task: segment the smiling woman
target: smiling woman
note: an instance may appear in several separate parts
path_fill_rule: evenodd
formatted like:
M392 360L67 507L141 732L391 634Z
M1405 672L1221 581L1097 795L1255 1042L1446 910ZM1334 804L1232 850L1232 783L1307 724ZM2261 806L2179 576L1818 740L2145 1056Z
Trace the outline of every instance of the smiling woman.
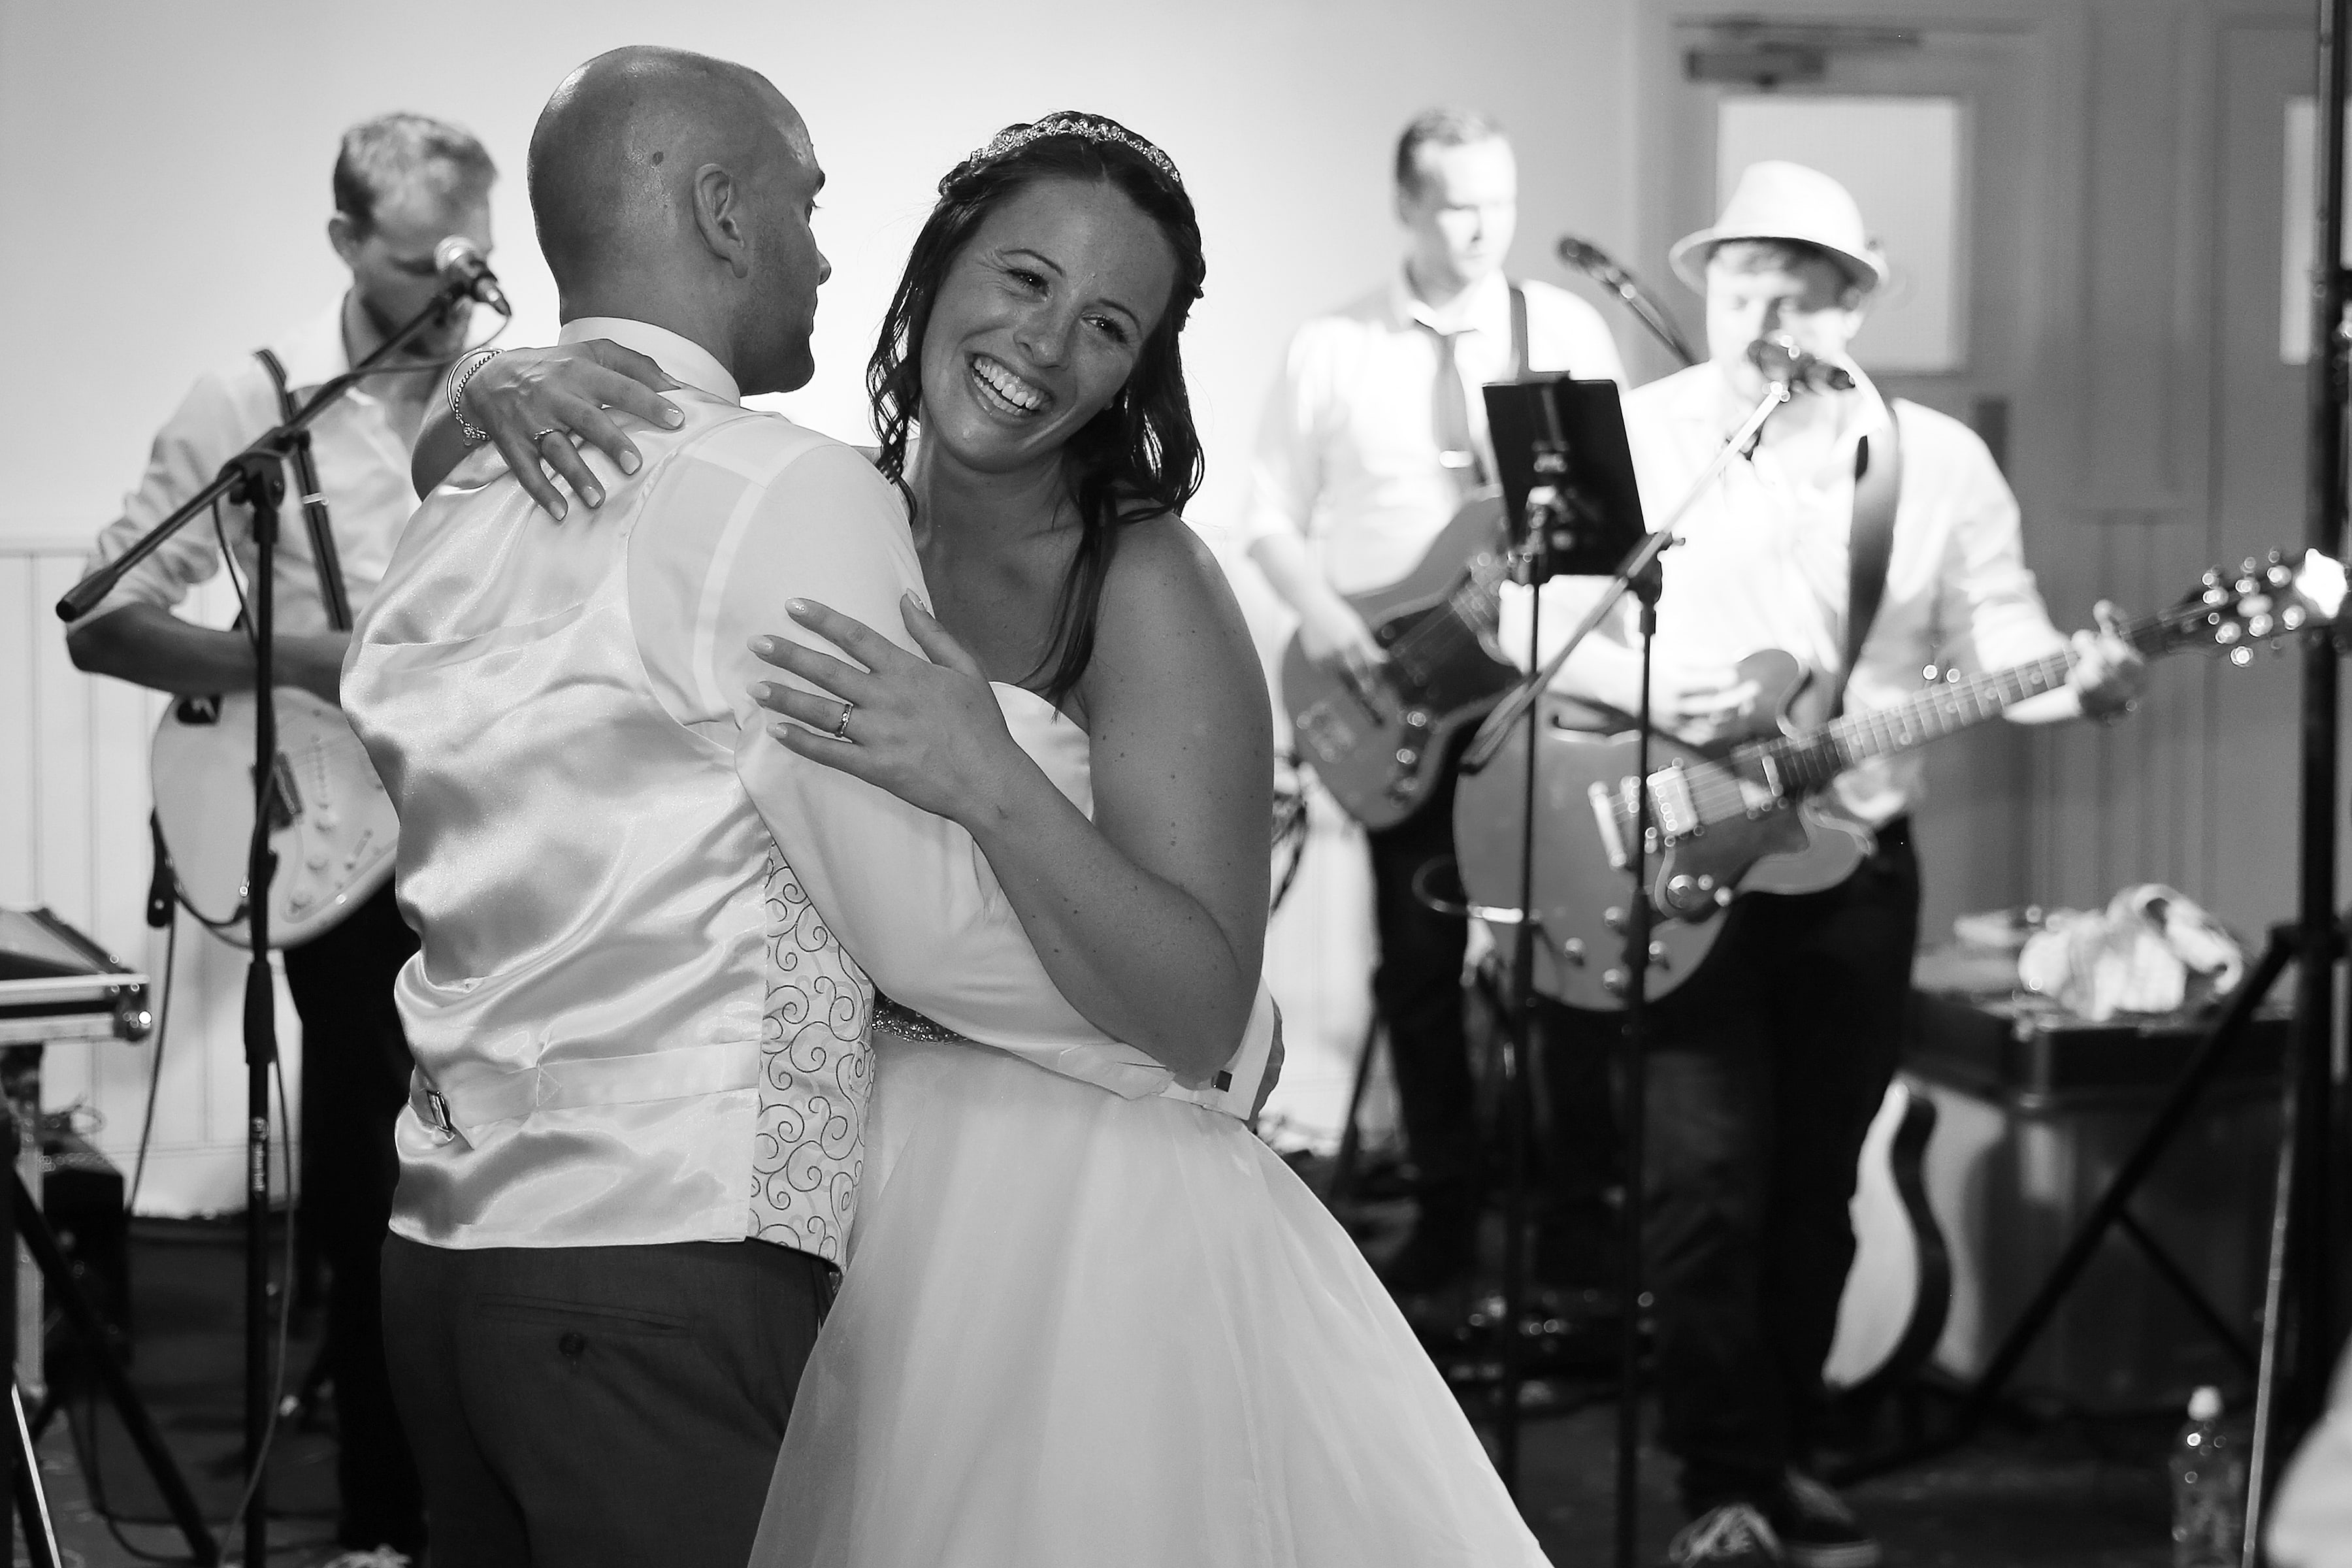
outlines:
M1045 694L1056 702L1073 689L1092 651L1098 603L1120 523L1182 510L1202 483L1202 458L1182 370L1179 338L1206 275L1201 237L1189 198L1162 153L1105 118L1065 111L1003 132L940 181L940 200L919 236L867 371L886 475L904 483L910 433L919 416L926 437L969 452L968 461L1002 471L1041 463L1055 469L1078 514L1082 530L1054 618Z

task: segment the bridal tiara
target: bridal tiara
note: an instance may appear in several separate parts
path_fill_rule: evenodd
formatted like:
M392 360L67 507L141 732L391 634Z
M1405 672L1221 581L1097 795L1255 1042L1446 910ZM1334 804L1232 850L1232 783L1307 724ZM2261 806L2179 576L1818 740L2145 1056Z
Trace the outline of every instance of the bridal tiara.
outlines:
M1032 123L1008 128L969 157L962 167L972 168L1002 159L1040 140L1066 136L1122 147L1142 157L1181 190L1184 183L1171 160L1157 146L1112 121L1067 110L1055 112Z

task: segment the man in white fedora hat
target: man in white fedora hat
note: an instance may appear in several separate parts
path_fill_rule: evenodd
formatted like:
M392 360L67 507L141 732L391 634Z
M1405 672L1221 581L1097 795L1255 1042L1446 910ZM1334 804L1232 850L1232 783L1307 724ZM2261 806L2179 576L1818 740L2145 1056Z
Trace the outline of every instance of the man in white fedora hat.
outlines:
M1881 710L1914 693L1931 663L1998 669L2063 648L2023 563L2018 505L1984 444L1962 424L1919 405L1886 401L1846 354L1888 269L1850 193L1827 174L1790 163L1747 168L1718 221L1672 247L1674 269L1706 298L1709 360L1628 395L1623 406L1646 518L1657 527L1768 392L1759 356L1797 390L1747 454L1709 486L1678 526L1683 542L1664 557L1652 704L1659 728L1700 744L1757 726L1772 698L1734 668L1750 653L1784 648L1812 668L1826 711ZM1705 966L1651 1013L1644 1251L1655 1303L1656 1376L1664 1445L1678 1457L1689 1523L1669 1549L1672 1563L1870 1568L1880 1550L1842 1500L1804 1472L1853 1239L1848 1215L1860 1148L1897 1061L1918 922L1918 877L1908 826L1922 783L1916 752L1846 771L1822 803L1870 832L1872 849L1853 876L1821 891L1741 897ZM2008 710L2025 721L2122 714L2142 687L2145 665L2117 637L2077 632L2069 685ZM1591 638L1562 670L1561 688L1630 714L1637 700L1640 659L1629 616L1610 638ZM1525 646L1522 594L1507 603L1503 647ZM1547 612L1543 626L1564 630L1576 616Z

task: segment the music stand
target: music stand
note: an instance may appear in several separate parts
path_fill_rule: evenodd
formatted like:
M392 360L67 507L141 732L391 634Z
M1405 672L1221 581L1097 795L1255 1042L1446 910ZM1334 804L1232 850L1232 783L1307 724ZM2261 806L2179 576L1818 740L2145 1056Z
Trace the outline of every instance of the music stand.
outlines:
M1542 672L1540 586L1557 575L1617 576L1643 598L1645 627L1656 590L1655 558L1667 538L1646 531L1615 383L1556 376L1487 385L1484 390L1491 440L1505 496L1514 581L1531 591L1526 668ZM1542 704L1523 703L1527 747L1521 807L1520 879L1512 967L1513 1005L1503 1053L1502 1108L1507 1166L1502 1336L1496 1420L1499 1471L1515 1496L1517 1489L1528 1273L1527 1242L1528 1067L1533 1045L1537 919L1534 901L1535 831ZM1639 1180L1628 1178L1621 1223L1622 1321L1620 1373L1620 1516L1630 1520L1638 1412ZM1641 1099L1639 1009L1628 1016L1622 1073L1626 1157L1639 1172ZM1464 760L1466 772L1486 765L1513 718L1498 709ZM1627 938L1647 948L1647 925L1637 917ZM1647 659L1644 655L1643 716L1646 721ZM1502 911L1480 910L1491 921Z

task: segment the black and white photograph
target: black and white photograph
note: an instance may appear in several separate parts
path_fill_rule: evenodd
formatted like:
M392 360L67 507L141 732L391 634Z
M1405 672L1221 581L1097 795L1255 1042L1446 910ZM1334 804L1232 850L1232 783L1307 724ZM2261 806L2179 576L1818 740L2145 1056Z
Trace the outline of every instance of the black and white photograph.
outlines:
M2352 0L1194 0L1183 5L567 0L0 0L0 1527L29 1568L2352 1568Z

